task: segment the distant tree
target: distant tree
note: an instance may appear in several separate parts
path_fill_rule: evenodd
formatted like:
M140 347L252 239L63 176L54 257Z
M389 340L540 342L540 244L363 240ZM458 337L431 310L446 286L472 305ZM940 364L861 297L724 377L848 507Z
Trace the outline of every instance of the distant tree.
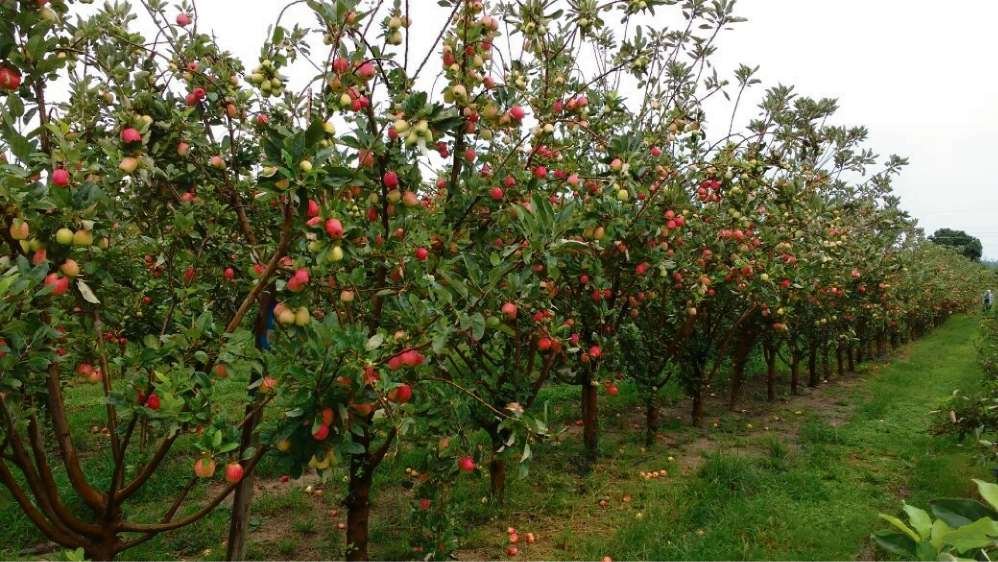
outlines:
M961 230L954 230L946 228L936 230L928 239L937 244L952 247L969 259L973 261L979 261L982 255L982 244L980 240L972 236Z

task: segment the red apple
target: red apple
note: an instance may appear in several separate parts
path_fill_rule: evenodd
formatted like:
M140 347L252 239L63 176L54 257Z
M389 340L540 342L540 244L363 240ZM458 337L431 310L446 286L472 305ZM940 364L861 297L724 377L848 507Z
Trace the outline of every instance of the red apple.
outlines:
M125 143L134 143L142 141L142 135L136 128L129 127L122 130L120 134L121 141Z
M417 247L414 254L417 260L422 261L426 261L429 255L429 251L424 247Z
M413 393L411 386L407 384L402 384L390 390L387 396L389 400L398 404L403 404L408 402L411 400Z
M22 79L20 73L15 68L4 65L0 65L0 90L11 91L17 90L20 87Z
M225 467L225 479L230 483L237 483L242 480L244 473L244 469L240 463L232 462Z
M160 399L156 393L151 393L145 401L144 404L146 407L152 410L158 410L161 405Z
M502 305L501 309L501 313L509 320L513 320L517 318L518 308L513 302L507 302Z
M191 24L191 17L187 13L181 12L176 17L176 23L178 26L185 27Z
M470 473L474 471L477 467L477 466L474 460L471 456L464 456L458 459L458 466L459 470L463 472Z
M59 168L52 171L51 176L52 184L58 187L65 187L69 186L70 182L70 174L65 168Z
M398 187L399 183L399 179L397 173L393 171L386 171L383 177L383 184L389 189L394 189Z

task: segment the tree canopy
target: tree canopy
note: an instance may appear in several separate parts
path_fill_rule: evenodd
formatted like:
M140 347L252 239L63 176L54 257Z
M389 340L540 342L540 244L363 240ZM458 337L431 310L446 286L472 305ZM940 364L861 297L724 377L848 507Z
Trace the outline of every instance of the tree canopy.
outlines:
M952 247L969 259L973 261L980 261L983 249L981 241L977 238L970 235L964 231L945 228L936 230L936 232L928 238L933 242L940 245Z

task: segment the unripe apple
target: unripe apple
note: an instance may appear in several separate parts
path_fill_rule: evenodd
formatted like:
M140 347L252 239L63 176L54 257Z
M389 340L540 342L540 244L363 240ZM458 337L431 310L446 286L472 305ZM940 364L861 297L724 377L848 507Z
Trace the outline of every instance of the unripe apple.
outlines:
M300 307L294 314L294 322L296 326L303 327L310 323L311 317L309 311L306 307Z
M340 301L344 303L350 303L354 301L355 297L355 293L350 290L342 290L340 294Z
M340 246L334 246L329 252L328 256L330 261L334 262L338 262L344 259L344 252Z
M56 240L58 244L65 245L69 245L73 243L74 234L73 231L68 228L63 227L57 230L56 235Z
M84 229L80 229L74 233L72 243L74 246L81 247L90 247L93 243L93 237L91 231Z
M9 232L12 239L22 241L27 240L30 235L30 229L28 223L20 219L15 219L9 228Z
M119 169L127 174L131 174L135 172L139 165L139 159L132 157L123 157L119 164Z
M194 465L194 471L197 477L205 479L210 478L214 475L216 468L216 463L210 456L203 456L196 461Z
M74 278L78 276L80 272L80 268L78 264L75 260L71 259L67 259L60 267L60 271L65 275L70 278Z
M312 172L313 166L310 160L302 160L299 164L300 170L306 173Z

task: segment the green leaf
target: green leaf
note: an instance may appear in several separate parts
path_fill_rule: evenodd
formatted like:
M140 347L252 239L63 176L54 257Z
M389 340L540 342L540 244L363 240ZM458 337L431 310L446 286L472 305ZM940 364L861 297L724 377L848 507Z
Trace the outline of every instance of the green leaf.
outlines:
M993 511L983 504L974 500L957 498L944 498L930 501L930 507L934 516L943 520L951 527L956 528L967 525L984 517L993 516Z
M889 552L908 559L914 558L917 543L908 536L904 534L884 531L880 531L871 536L875 543L883 549Z
M937 551L942 549L946 535L951 532L952 528L941 519L936 519L932 526L930 536L930 542Z
M978 520L971 524L953 530L945 536L945 543L954 547L954 549L961 553L977 548L981 548L993 543L998 535L998 523L989 518L985 517Z
M878 517L888 522L911 538L916 543L921 542L921 537L907 525L897 517L890 515L881 513Z
M931 518L926 511L911 505L905 504L902 508L908 516L909 521L911 525L921 538L925 538L930 536L932 524Z
M998 510L998 485L980 480L976 479L973 480L977 485L980 494L994 510Z

